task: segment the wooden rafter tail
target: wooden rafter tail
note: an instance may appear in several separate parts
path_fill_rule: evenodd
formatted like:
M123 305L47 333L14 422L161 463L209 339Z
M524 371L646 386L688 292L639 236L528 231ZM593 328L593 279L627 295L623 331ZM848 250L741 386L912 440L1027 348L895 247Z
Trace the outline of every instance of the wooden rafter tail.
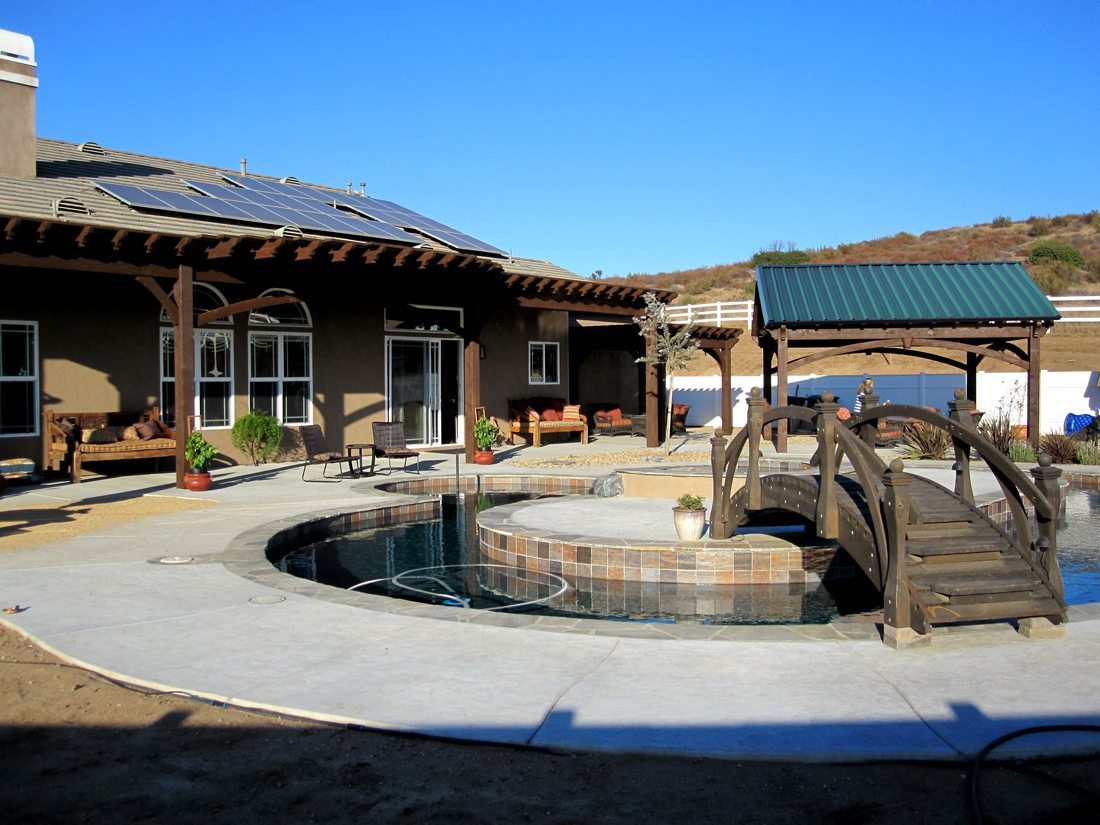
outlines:
M314 258L324 242L320 239L312 239L299 247L295 250L294 257L296 261L308 261Z
M244 239L240 236L217 239L206 251L205 256L206 260L217 260L231 257Z

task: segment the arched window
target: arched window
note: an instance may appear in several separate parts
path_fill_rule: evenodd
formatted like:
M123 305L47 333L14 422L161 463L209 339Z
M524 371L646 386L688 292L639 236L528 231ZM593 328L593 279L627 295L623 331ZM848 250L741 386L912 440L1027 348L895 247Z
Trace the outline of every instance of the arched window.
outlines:
M249 318L249 409L268 412L284 424L307 424L312 422L312 336L308 330L312 327L311 316L305 302L278 305L251 312ZM289 289L269 289L261 295L294 295Z
M213 322L210 327L227 327L226 329L208 328L197 329L195 335L195 397L193 406L194 414L200 416L201 427L206 429L232 426L233 421L232 408L233 386L233 348L231 320L227 318ZM162 419L171 426L175 426L175 346L174 331L166 311L162 308L160 338L161 386L160 401ZM195 283L194 288L194 309L197 314L229 304L220 292L209 284Z

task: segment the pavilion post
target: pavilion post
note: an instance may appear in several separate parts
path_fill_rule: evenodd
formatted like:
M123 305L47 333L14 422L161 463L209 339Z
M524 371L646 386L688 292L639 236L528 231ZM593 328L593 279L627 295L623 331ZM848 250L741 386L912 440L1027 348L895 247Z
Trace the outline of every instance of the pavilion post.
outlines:
M980 359L977 353L969 352L966 355L966 398L975 402L977 401L977 378L978 366Z
M775 406L782 407L788 405L788 339L786 327L781 327L778 332L777 361L778 374L777 379L777 395ZM776 444L775 448L777 453L785 453L787 449L788 419L778 419L776 423Z
M463 370L464 383L463 389L464 439L464 459L467 464L475 463L476 442L473 433L475 422L475 409L481 405L480 366L481 355L480 324L475 316L473 307L466 307L466 323L464 333Z
M187 472L185 448L194 414L195 378L193 289L194 272L191 267L182 264L178 270L178 275L173 291L173 298L177 308L177 316L174 320L174 335L175 339L174 366L175 379L176 485L177 489L185 489L184 476Z
M1040 337L1038 325L1032 324L1028 340L1028 375L1027 398L1027 419L1028 439L1034 450L1038 451L1040 439L1040 387L1041 383L1040 362Z

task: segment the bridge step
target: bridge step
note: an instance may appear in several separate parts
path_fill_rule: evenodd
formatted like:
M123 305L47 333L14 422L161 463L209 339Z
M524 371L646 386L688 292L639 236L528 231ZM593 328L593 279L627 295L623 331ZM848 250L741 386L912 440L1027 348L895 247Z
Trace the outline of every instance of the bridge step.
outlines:
M1045 588L1028 564L1021 559L1010 559L996 561L927 566L912 571L909 578L916 588L932 591L950 597L1030 591Z
M906 540L936 539L967 536L972 535L974 526L970 521L951 521L942 523L917 525L912 523L906 527Z
M906 551L911 555L923 557L956 555L974 553L1003 552L1010 548L1004 537L991 529L987 531L970 531L943 536L930 538L922 537L916 541L912 536L907 535Z
M990 621L1041 616L1063 616L1063 609L1055 598L1047 596L1035 599L959 605L937 605L926 608L926 615L931 623L946 623L970 621Z

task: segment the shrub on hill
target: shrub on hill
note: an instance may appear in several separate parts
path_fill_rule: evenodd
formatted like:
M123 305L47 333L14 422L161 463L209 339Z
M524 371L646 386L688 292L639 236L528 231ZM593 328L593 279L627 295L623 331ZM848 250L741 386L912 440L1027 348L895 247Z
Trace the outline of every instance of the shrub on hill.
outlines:
M755 253L750 260L753 266L762 265L794 265L808 263L811 257L807 251L797 250L766 250Z
M1085 266L1084 256L1077 248L1070 244L1053 239L1046 239L1033 243L1028 252L1028 260L1033 263L1038 263L1046 261L1063 261L1080 268Z
M995 228L1003 228L1012 226L1013 221L1009 216L997 216L992 222L992 226Z

